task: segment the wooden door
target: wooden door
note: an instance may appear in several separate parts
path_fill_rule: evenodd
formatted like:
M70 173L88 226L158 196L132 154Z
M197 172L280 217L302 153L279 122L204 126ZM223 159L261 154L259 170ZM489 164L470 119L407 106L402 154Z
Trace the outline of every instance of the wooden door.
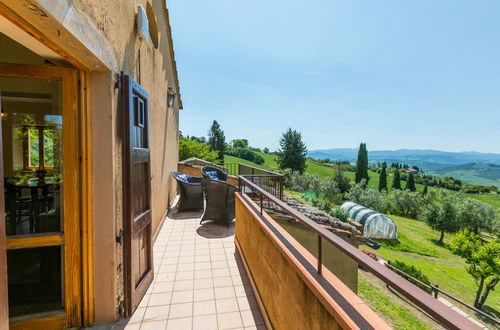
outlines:
M129 76L122 74L122 100L124 120L123 160L124 206L124 259L125 271L125 312L127 316L132 314L145 294L153 279L152 236L151 195L150 170L149 123L149 100L147 92Z
M55 329L81 326L80 239L79 156L78 125L78 94L77 71L69 68L0 63L0 81L3 95L8 95L1 100L7 111L1 123L11 130L4 132L3 137L10 136L18 142L33 138L18 132L24 132L20 127L36 131L40 121L51 131L47 136L35 134L38 138L33 149L29 148L30 159L38 159L37 172L29 169L31 163L23 164L22 173L5 179L10 188L15 187L17 196L7 199L9 203L15 202L15 209L8 212L9 224L6 241L0 248L7 247L7 259L10 329ZM15 150L13 141L2 140L2 164L5 175L17 168L5 157ZM33 105L28 108L22 105L28 100ZM0 296L3 287L0 270ZM42 157L46 157L47 163L44 168ZM38 143L46 146L35 148ZM6 213L2 211L2 218L6 218ZM1 218L3 226L7 220ZM18 149L17 153L27 152ZM1 243L3 227L0 232ZM0 301L1 308L6 306ZM28 93L33 89L35 94Z
M4 190L4 184L3 180L0 180L0 329L7 329L9 320L8 309L8 294L7 269L6 246L5 217ZM0 121L0 178L4 178L3 169L2 135L2 126Z

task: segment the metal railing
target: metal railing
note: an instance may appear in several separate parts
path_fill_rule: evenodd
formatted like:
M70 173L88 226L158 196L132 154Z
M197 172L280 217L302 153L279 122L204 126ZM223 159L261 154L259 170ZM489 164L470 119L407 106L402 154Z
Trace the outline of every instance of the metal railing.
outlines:
M196 158L191 158L180 162L188 165L203 166L210 166L218 168L229 175L237 177L241 175L251 179L255 183L256 183L272 195L281 200L283 199L284 183L284 175L282 174L248 165L239 163L215 163Z
M279 173L239 163L220 163L215 165L223 168L228 175L239 176L243 176L250 179L253 182L257 184L275 197L281 200L283 199L284 181L284 175Z
M475 312L488 319L494 323L500 326L500 321L494 318L482 311L471 305L464 302L458 298L439 288L438 284L431 285L424 283L412 276L393 266L389 262L384 265L388 268L400 274L402 277L411 279L415 282L424 287L433 293L434 298L438 299L438 294L440 293L457 302Z
M316 271L320 276L322 273L323 263L322 242L323 240L331 244L347 256L356 262L360 266L371 273L405 297L415 305L439 323L449 329L481 329L477 325L453 310L402 277L366 255L350 244L318 224L300 212L288 205L279 198L270 193L256 182L256 177L248 177L244 175L239 175L239 193L249 195L252 199L256 200L260 207L260 213L263 214L264 210L264 201L274 204L288 214L303 224L316 234L318 239L317 256L317 264Z

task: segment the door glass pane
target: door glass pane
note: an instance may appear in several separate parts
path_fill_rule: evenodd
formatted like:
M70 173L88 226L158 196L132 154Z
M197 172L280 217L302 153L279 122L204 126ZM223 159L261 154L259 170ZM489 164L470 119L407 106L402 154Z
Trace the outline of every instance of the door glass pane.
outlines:
M12 250L7 251L8 269L8 285L9 315L11 318L25 315L45 312L63 309L62 288L62 273L61 250L61 246L54 246L52 247L47 247Z
M5 192L6 220L7 236L22 235L32 235L42 233L62 231L62 192L63 188L62 175L62 126L61 87L59 81L39 79L0 77L0 102L2 118L3 157Z

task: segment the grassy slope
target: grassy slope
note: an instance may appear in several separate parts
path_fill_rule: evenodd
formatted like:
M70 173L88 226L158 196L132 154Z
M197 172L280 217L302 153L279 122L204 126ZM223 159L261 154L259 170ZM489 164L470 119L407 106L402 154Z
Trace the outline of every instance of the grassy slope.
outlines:
M465 270L466 265L462 258L454 255L444 247L434 244L440 234L427 226L425 223L396 216L391 216L398 226L398 232L401 244L396 246L383 245L377 252L384 258L391 260L399 260L412 264L421 269L424 274L428 276L432 283L438 284L441 288L471 304L476 291L476 286L472 278ZM335 171L330 167L314 163L309 160L306 172L323 177L331 177ZM229 162L239 162L248 164L253 166L271 169L276 169L277 165L273 155L262 154L266 163L260 166L235 157L226 156L225 160ZM472 194L468 197L476 198L495 207L500 209L500 195L476 195ZM498 310L500 309L500 296L497 291L492 291L488 299L486 305ZM374 188L378 186L378 174L374 172L369 172L371 179L368 185ZM354 172L343 173L352 180L354 180ZM392 177L388 177L388 186L392 184ZM423 186L417 184L417 190L423 190ZM447 234L445 241L449 238Z
M401 244L396 246L391 246L383 242L381 248L376 251L382 258L394 261L399 260L414 265L427 275L433 284L438 284L440 288L451 293L461 299L472 304L477 287L473 279L465 270L466 264L463 259L453 254L446 248L436 244L439 234L437 231L433 230L424 223L419 221L404 218L396 216L391 216L398 228L398 233ZM497 292L493 291L488 298L486 305L498 310L500 309L500 296ZM445 243L449 240L450 235L445 235Z
M432 329L417 318L413 312L396 301L392 298L388 296L381 290L372 284L361 276L359 277L358 288L359 296L364 300L368 302L373 309L383 315L390 323L394 329Z

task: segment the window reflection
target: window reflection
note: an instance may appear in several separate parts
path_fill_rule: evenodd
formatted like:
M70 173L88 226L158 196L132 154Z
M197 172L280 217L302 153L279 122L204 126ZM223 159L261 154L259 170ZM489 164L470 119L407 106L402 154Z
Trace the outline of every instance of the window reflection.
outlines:
M61 207L62 189L62 118L60 96L60 82L40 79L10 78L0 77L0 101L2 117L3 135L3 148L6 220L7 235L10 236L62 231L61 225L62 213Z

